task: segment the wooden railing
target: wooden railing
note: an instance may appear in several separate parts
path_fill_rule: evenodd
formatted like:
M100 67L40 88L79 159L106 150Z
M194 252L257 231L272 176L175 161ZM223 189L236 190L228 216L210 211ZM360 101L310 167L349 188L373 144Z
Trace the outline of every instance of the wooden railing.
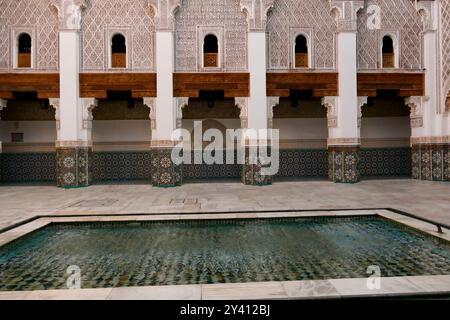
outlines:
M295 56L295 68L307 68L309 63L308 62L308 54L306 53L296 53Z
M126 68L126 53L113 53L112 56L111 67L114 68Z
M394 54L390 53L383 53L383 68L394 68L395 66L394 58Z
M205 53L204 56L204 66L205 68L212 67L218 67L218 54L216 53Z
M30 68L31 66L31 53L19 53L18 55L18 59L17 64L18 68Z

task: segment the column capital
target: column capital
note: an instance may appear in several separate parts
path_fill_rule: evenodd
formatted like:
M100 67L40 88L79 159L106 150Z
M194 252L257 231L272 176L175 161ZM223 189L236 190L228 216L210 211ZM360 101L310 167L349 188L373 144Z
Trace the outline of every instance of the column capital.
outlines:
M249 31L257 31L264 32L266 29L267 18L268 14L274 5L274 0L240 0L240 4L241 10L246 14L247 18L248 25Z
M337 112L338 104L338 98L340 97L334 96L326 96L321 99L321 103L327 110L327 118L328 128L337 128L338 126L338 116Z
M55 114L56 128L58 132L61 128L60 113L60 99L58 98L49 98L49 105L55 109Z
M182 127L183 111L183 109L187 106L188 106L189 101L189 97L176 97L178 98L174 98L175 102L176 112L176 128L178 129Z
M148 6L154 11L156 30L159 31L174 31L174 25L175 15L182 3L182 0L147 0Z
M143 104L149 108L150 110L149 114L149 118L151 122L151 130L155 130L157 129L156 116L156 98L152 97L144 97L143 100Z
M427 97L417 96L410 96L412 97L405 98L405 103L410 109L411 126L412 128L416 128L423 127L423 119L424 111L423 104L425 100L426 102Z
M274 113L273 111L275 107L279 105L280 97L270 96L268 97L267 98L267 105L268 111L267 109L268 125L268 129L273 129L273 121Z
M368 101L368 97L366 96L358 96L358 128L361 128L362 118L362 110L363 106L367 105Z
M98 100L94 98L80 98L83 115L83 129L91 129L92 127L93 116L92 113L93 109L98 106Z
M240 115L239 115L241 122L241 128L244 129L248 128L248 98L246 97L236 97L235 99L235 103L236 107L240 110Z
M329 0L331 12L334 16L337 23L337 28L338 32L357 32L357 15L358 11L364 8L364 0Z
M50 0L50 6L53 7L57 10L59 21L59 27L60 31L81 31L82 11L86 6L88 0Z

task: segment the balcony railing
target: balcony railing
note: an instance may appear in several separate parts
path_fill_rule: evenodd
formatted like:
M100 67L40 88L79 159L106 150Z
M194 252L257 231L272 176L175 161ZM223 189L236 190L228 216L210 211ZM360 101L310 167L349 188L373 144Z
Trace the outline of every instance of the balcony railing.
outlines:
M204 66L205 68L212 67L218 67L218 54L216 53L205 53L204 56Z
M384 53L383 56L383 68L393 68L395 67L394 58L394 54L390 53Z
M295 56L295 68L307 68L308 66L308 54L306 53L296 53Z
M112 56L111 68L126 68L126 53L113 53Z
M31 66L31 53L19 53L18 56L18 68L30 68Z

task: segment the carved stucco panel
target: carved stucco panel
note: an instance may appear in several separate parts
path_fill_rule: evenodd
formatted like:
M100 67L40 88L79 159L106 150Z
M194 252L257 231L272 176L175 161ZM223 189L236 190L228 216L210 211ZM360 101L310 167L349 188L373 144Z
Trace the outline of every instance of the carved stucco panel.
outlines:
M443 91L444 99L450 92L450 0L445 0L440 2L441 6L441 43L442 65L442 69Z
M49 0L0 0L0 70L8 71L12 68L13 60L11 56L11 52L10 43L16 43L10 39L11 34L9 31L11 27L33 27L36 31L36 38L33 44L36 54L37 60L33 71L54 71L58 70L58 16L56 10L50 6Z
M289 69L291 52L295 41L290 36L290 28L311 28L314 47L310 52L314 52L313 61L313 65L318 69L335 69L335 41L336 23L330 12L330 5L328 0L318 0L314 1L306 0L277 0L269 15L267 25L267 31L269 35L269 69Z
M108 69L108 57L107 50L110 50L110 46L109 39L106 35L108 29L123 28L125 27L130 28L131 39L127 39L131 44L130 48L127 48L127 54L131 54L131 70L136 71L150 71L154 70L154 46L155 28L153 16L153 11L150 7L147 0L90 0L85 10L82 22L83 38L82 42L83 46L83 54L82 67L83 71L103 71Z
M224 31L224 44L223 71L247 71L247 35L248 25L245 13L241 11L239 0L223 0L219 1L199 0L184 1L175 16L176 20L175 25L176 53L175 51L176 63L176 71L190 72L194 72L198 70L199 62L199 42L197 28L201 27L206 31L208 26L212 28L223 27Z
M421 17L417 12L413 1L407 0L367 0L363 9L359 11L358 18L358 31L357 36L358 58L358 65L359 69L377 69L381 61L380 39L387 33L398 32L399 36L397 45L400 51L399 62L400 69L421 69L422 63L422 37L423 23ZM368 30L367 25L368 17L367 8L372 5L376 5L380 7L381 19L381 30Z

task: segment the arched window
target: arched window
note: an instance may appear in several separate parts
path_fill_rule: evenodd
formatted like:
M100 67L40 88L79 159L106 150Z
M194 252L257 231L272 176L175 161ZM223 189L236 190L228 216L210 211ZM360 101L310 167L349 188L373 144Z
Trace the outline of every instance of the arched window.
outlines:
M115 34L112 39L111 58L111 67L114 68L127 68L127 64L126 53L127 55L126 41L125 37L121 34Z
M210 67L217 67L219 66L219 62L218 51L219 53L218 41L217 37L215 35L209 34L204 39L203 49L204 57L204 66L205 68Z
M306 37L302 35L298 35L296 38L295 43L295 68L305 68L309 67L308 45Z
M23 33L19 36L18 41L18 48L17 67L20 68L31 68L31 56L32 40L30 35L26 33Z
M382 64L383 68L394 68L395 66L395 59L394 44L392 38L387 35L383 37L382 50Z

